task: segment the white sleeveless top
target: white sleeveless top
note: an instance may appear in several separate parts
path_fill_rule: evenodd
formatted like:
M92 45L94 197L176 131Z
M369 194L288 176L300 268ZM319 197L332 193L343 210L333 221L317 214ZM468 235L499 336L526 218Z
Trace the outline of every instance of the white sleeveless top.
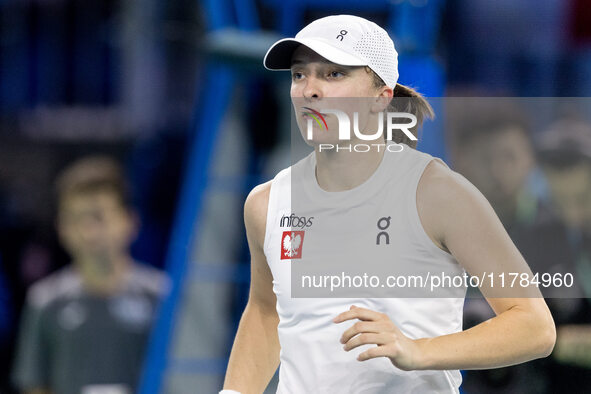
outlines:
M315 172L316 161L314 152L294 165L281 171L272 182L269 199L264 250L273 278L273 289L277 299L276 307L279 318L278 332L281 348L278 394L344 393L367 394L390 393L457 393L461 382L459 370L437 371L403 371L397 368L385 357L359 362L356 356L374 345L363 345L346 353L339 341L342 333L358 320L334 324L332 318L354 305L385 313L404 334L413 339L438 336L461 331L465 287L452 288L442 297L425 297L416 298L334 298L321 296L313 298L292 298L292 264L302 263L308 257L321 255L324 261L338 262L353 255L362 271L364 266L363 257L369 255L394 271L399 267L442 272L452 275L460 275L464 272L454 257L438 248L423 230L416 206L416 191L419 180L426 166L434 157L404 145L401 152L385 152L381 164L368 180L354 189L341 192L325 192L317 183ZM390 217L387 235L379 235L378 219ZM298 296L308 297L316 291L299 288Z

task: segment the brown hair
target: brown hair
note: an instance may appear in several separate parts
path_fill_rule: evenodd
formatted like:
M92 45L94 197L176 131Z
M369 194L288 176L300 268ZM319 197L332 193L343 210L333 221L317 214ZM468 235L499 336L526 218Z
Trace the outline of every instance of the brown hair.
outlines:
M562 171L569 170L576 166L583 164L591 165L591 125L578 119L563 118L556 121L546 130L538 135L538 140L536 141L537 157L542 167L549 169L553 169Z
M431 106L425 98L413 88L397 83L393 92L393 97L387 109L388 112L405 112L413 114L417 117L417 125L409 129L414 136L418 138L418 130L425 119L433 119L435 115ZM393 142L398 143L403 143L415 149L418 142L409 138L403 133L397 133L392 136ZM366 66L366 70L372 74L373 80L373 84L376 89L386 86L383 80L372 70Z
M462 100L457 100L447 105L447 109L446 116L449 122L448 129L454 134L450 134L454 141L454 145L461 149L468 149L476 142L480 144L483 138L488 138L495 137L509 130L518 132L526 139L529 145L533 144L530 133L531 127L525 114L525 108L520 104L519 100L511 100L505 99L501 102L487 100L482 103L474 102L474 100L469 103L463 98Z
M129 187L125 178L121 167L115 159L107 156L90 156L79 160L70 165L61 172L58 177L55 184L57 201L60 206L66 198L78 195L86 195L106 191L114 193L124 207L129 208L130 204L130 198Z

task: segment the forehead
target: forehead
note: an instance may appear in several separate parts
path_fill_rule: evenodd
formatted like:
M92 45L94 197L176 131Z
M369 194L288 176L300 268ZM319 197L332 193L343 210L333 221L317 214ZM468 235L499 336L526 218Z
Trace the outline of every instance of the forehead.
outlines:
M75 211L93 209L93 210L100 209L108 209L122 206L121 200L119 196L115 191L106 189L102 190L81 192L74 192L67 195L62 198L60 206L62 210Z
M490 142L495 147L519 149L525 149L530 146L530 142L527 136L527 131L526 131L518 125L506 125L487 135L486 140Z

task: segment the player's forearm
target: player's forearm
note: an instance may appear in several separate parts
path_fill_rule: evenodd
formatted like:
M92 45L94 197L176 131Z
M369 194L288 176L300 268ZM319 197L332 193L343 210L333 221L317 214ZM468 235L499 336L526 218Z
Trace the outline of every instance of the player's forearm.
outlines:
M242 394L259 393L263 392L279 365L279 353L280 347L277 332L278 318L275 311L265 311L265 309L249 303L243 313L232 349L224 383L224 389L231 389L241 392Z
M426 339L417 340L420 350L421 357L419 369L483 369L501 367L531 360L549 355L552 351L556 337L554 324L550 315L542 313L535 313L516 307L508 310L480 324L462 332Z

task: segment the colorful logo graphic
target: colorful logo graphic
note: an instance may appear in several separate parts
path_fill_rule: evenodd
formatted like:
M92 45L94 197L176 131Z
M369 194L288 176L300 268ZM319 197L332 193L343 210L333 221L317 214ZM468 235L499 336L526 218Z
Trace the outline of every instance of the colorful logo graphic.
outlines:
M290 259L301 259L305 231L284 231L282 235L281 242L281 260Z
M308 112L304 112L304 114L308 115L314 119L321 129L328 130L327 124L322 114L319 112L311 108L307 107L302 108Z

